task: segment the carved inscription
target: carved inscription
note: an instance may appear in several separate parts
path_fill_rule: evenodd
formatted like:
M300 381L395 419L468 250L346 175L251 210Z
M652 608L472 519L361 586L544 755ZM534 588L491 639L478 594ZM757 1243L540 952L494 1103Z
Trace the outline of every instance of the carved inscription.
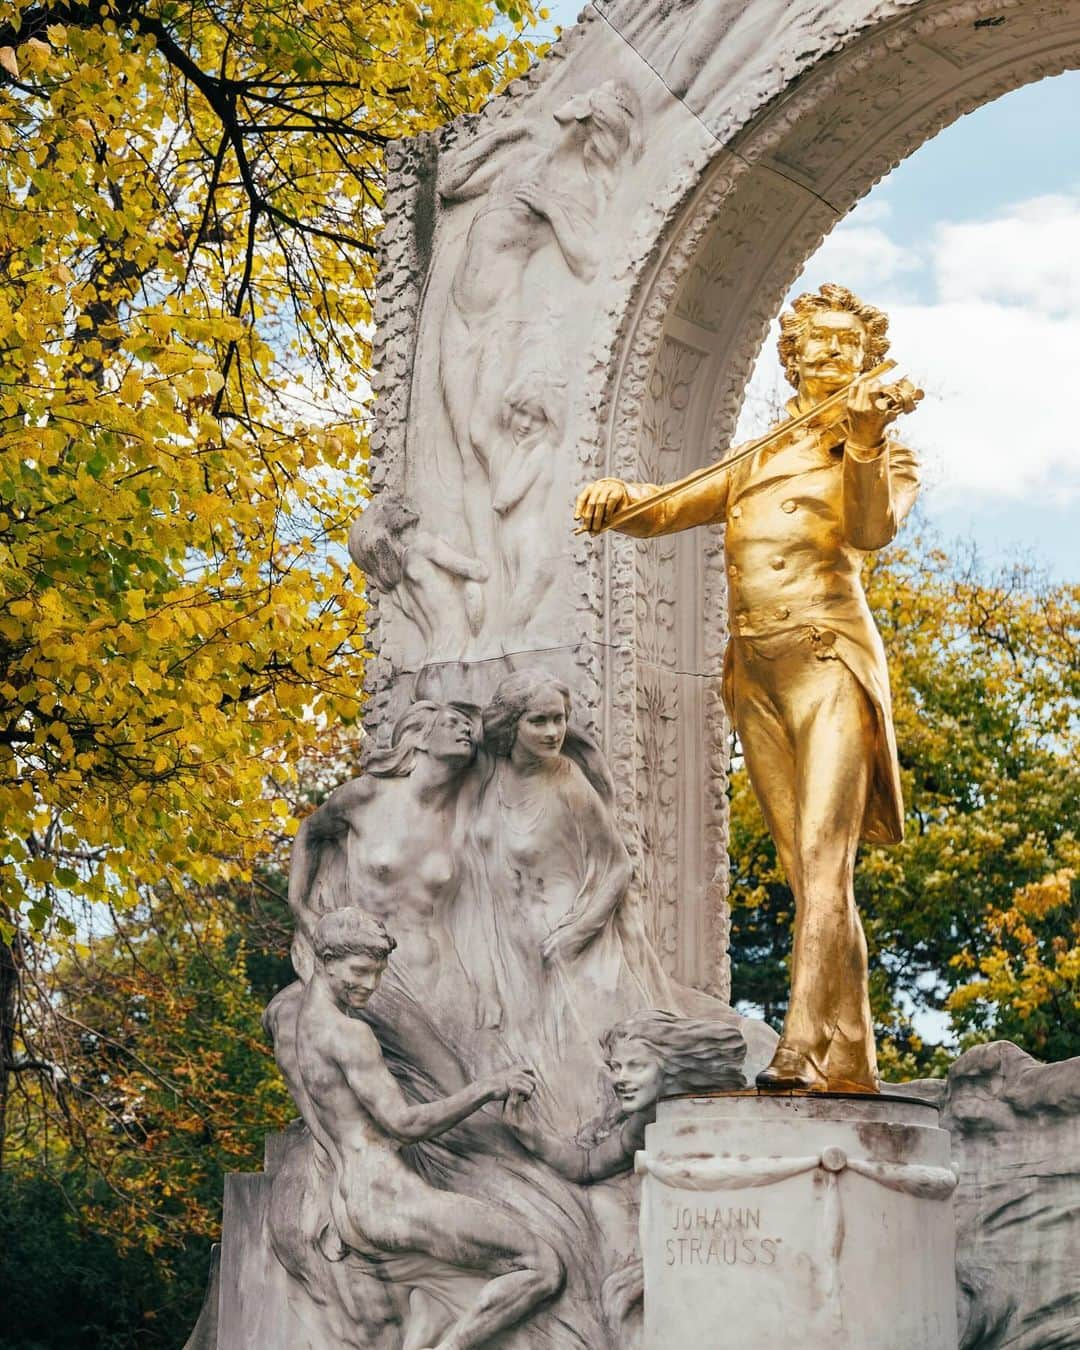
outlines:
M776 1264L782 1238L762 1236L760 1208L698 1206L677 1208L674 1212L669 1236L665 1240L664 1263L670 1267L710 1266L723 1267L772 1266Z

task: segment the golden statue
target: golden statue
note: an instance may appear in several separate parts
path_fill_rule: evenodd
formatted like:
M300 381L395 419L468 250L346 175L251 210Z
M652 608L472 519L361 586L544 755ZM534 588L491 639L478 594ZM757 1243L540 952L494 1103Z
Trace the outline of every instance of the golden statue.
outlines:
M786 422L723 461L664 488L606 478L583 489L574 515L591 534L610 528L643 538L724 522L731 633L722 681L725 702L741 742L750 779L795 897L790 1003L781 1038L771 1063L756 1079L760 1089L877 1092L879 1085L868 993L867 948L853 893L853 870L859 839L882 844L902 839L903 813L885 654L859 578L864 553L888 545L915 500L918 484L915 456L885 434L887 426L923 396L907 379L885 387L888 318L840 285L826 284L815 294L803 294L781 318L780 357L795 393Z

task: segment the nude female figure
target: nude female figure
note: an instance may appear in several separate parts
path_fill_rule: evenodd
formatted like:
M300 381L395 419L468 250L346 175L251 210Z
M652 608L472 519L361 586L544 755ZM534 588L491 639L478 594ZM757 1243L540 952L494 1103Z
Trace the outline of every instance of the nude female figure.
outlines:
M565 419L565 382L537 370L514 381L505 392L500 417L506 440L495 480L492 506L497 518L497 544L504 571L506 599L504 622L507 651L516 650L526 639L527 630L534 625L554 578L558 544L551 527L556 510L556 457L563 435Z
M491 501L503 393L517 375L517 355L528 347L527 320L519 310L526 269L537 252L553 242L572 275L587 283L594 278L600 261L598 226L601 212L614 188L617 169L624 158L641 156L641 108L633 89L619 81L610 80L568 99L553 115L558 129L553 142L526 145L509 161L498 149L531 134L525 127L499 128L477 137L447 163L440 176L439 193L447 203L483 196L483 203L468 230L463 251L452 280L440 336L439 379L463 478L465 523L472 552L483 560L492 557L493 527Z
M402 1161L401 1147L439 1136L489 1102L530 1096L534 1085L530 1071L519 1066L487 1076L442 1099L416 1104L408 1102L385 1064L373 1031L359 1016L377 987L395 945L380 923L363 910L351 906L322 916L312 934L314 964L296 1017L296 1054L308 1106L309 1126L331 1160L334 1173L330 1210L342 1250L366 1256L383 1279L423 1291L479 1276L483 1284L452 1302L465 1305L435 1318L436 1302L423 1303L424 1317L411 1319L403 1350L471 1350L526 1319L538 1305L560 1292L565 1274L555 1251L525 1231L520 1222L489 1203L433 1188Z
M422 1072L447 1092L463 1082L461 1053L474 1039L478 1025L492 1025L499 1019L487 993L491 980L478 982L465 971L451 936L450 923L463 879L462 838L474 790L468 778L477 752L479 726L476 714L455 705L424 701L413 704L395 723L390 748L371 751L364 775L339 787L302 824L293 845L288 897L296 922L292 954L296 972L306 981L314 965L311 940L316 922L326 911L358 903L385 923L398 943L398 956L369 1011L387 1050L406 1068Z

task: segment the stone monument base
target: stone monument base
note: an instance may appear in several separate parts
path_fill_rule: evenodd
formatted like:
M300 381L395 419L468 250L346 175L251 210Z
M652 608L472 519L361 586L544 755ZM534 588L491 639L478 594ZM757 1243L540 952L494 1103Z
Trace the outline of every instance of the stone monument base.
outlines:
M737 1344L743 1350L775 1350L776 1345L884 1350L957 1350L953 1172L948 1132L939 1127L937 1107L908 1097L745 1092L674 1098L661 1102L635 1166L642 1178L641 1236L645 1285L645 1350L712 1350L720 1344Z

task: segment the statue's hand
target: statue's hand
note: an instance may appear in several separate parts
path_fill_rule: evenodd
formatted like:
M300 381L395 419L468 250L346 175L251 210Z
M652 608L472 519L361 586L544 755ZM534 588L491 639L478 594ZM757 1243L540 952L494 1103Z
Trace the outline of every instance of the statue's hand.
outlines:
M859 448L871 450L880 446L886 426L902 414L910 413L924 396L923 391L906 378L891 385L879 386L874 382L867 382L853 389L847 400L847 412L848 442Z
M591 534L602 530L609 520L629 502L629 495L625 482L614 478L602 478L586 487L578 496L575 506L574 519L581 521L583 528Z
M897 414L896 410L891 412L887 402L879 398L881 388L874 381L866 381L855 386L848 395L846 407L847 443L859 449L870 450L878 448L881 444L886 426Z
M508 1101L513 1096L525 1101L532 1096L536 1087L535 1070L525 1066L515 1066L509 1069L498 1071L490 1076L487 1082L487 1089L490 1093L492 1100Z

